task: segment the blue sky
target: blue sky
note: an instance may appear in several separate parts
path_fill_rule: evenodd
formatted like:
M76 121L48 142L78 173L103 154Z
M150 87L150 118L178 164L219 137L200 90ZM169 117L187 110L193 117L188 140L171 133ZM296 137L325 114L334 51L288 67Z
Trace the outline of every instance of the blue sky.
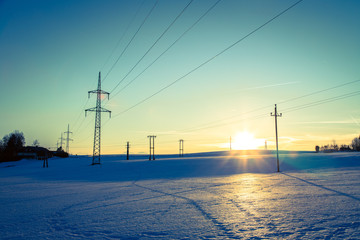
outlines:
M179 138L185 139L185 152L219 150L229 138L243 131L252 132L257 139L268 140L270 149L274 147L274 119L269 116L274 104L278 103L279 112L285 109L357 91L360 86L360 81L317 94L281 104L286 100L360 79L360 30L360 3L356 1L303 1L280 17L177 83L145 102L123 114L119 114L187 73L261 25L297 1L246 1L222 0L194 27L155 63L124 90L112 98L123 86L133 79L187 29L216 1L194 0L170 29L118 87L114 88L190 1L160 0L147 20L111 72L108 72L156 1L22 1L13 0L0 2L0 62L1 100L4 117L0 126L0 135L3 136L16 129L24 132L28 145L37 138L43 146L54 147L61 133L70 125L74 141L71 145L72 153L91 154L94 122L94 116L90 114L85 118L84 109L95 106L95 96L87 100L87 92L96 88L98 72L107 77L103 82L103 90L111 92L109 101L103 101L115 117L109 120L107 115L103 115L102 149L103 153L124 153L126 141L131 141L134 152L147 152L147 135L158 135L156 142L158 152L177 152ZM336 139L339 143L346 143L359 134L360 111L358 107L359 95L344 99L287 113L279 120L280 149L313 150L315 144L326 144ZM197 129L212 122L217 126ZM246 113L259 108L264 108L256 112Z

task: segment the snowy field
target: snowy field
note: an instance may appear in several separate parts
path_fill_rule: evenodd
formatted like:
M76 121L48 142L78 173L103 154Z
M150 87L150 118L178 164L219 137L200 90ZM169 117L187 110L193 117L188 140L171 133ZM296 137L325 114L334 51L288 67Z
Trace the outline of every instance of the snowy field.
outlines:
M284 152L280 155L281 173L276 173L276 159L274 153L251 152L236 152L231 155L226 152L185 155L184 159L176 156L157 156L157 161L148 161L146 156L137 156L135 160L126 161L123 156L103 156L101 165L91 166L91 158L86 156L63 159L55 158L49 159L49 168L42 168L42 161L32 160L25 160L0 164L0 239L360 239L360 153L336 153Z

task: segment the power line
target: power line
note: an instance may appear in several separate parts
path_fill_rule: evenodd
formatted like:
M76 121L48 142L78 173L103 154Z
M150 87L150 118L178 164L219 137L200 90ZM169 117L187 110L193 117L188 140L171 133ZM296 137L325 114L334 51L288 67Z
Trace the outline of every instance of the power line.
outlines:
M150 11L149 12L146 16L141 24L128 43L121 53L120 55L111 67L109 71L107 73L103 81L106 79L113 69L125 52L136 36L147 20L148 18L151 14L155 8L158 3L158 0L154 3L154 4Z
M194 132L203 130L208 129L220 127L228 125L233 125L231 124L237 123L241 121L252 119L253 120L267 117L269 115L265 114L262 114L251 117L246 117L235 120L230 122L224 123L220 123L207 126L195 128L193 128L189 130L184 130L180 132Z
M196 25L222 0L219 0L216 2L203 14L185 31L164 51L152 62L141 72L116 93L114 94L112 98L113 98L116 96L131 84L149 68L156 62L169 50L182 38Z
M205 129L214 128L221 126L223 126L219 124L213 125L212 124L223 122L230 119L243 115L244 115L271 107L273 105L265 105L267 106L257 108L257 109L246 112L245 112L238 114L219 120L213 121L199 125L199 126L181 130L179 131L183 132L187 132L201 130ZM331 90L333 90L341 87L359 82L360 82L360 78L359 80L351 81L341 84L328 88L309 93L298 97L292 98L280 102L277 104L281 104L289 102L303 98L321 93ZM255 117L256 119L260 117L266 115L260 115ZM243 120L248 119L250 118L243 118L239 121ZM301 109L306 107L302 106L301 104ZM240 120L237 120L230 123L232 123ZM205 125L209 125L210 123L210 126L203 126ZM292 106L291 108L287 108L289 109L293 108ZM105 125L108 121L104 124Z
M344 94L334 97L324 99L312 102L306 104L302 104L297 106L287 108L282 111L286 113L299 110L310 107L316 106L343 99L355 96L360 95L360 91L357 91L345 94ZM220 127L226 125L232 124L237 122L251 119L252 120L263 118L269 115L265 114L261 114L256 116L252 117L238 119L230 122L224 123L213 124L213 125L195 128L193 128L186 130L181 131L183 132L196 131ZM323 91L318 91L321 92Z
M343 99L359 95L360 93L360 91L356 91L354 92L348 93L333 97L320 100L296 106L287 108L282 111L286 112L290 112L295 111L306 108L316 106L327 103Z
M321 93L331 90L333 90L341 87L359 82L360 82L360 80L354 80L356 81L352 81L341 84L328 88L320 90L307 94L297 97L291 98L277 103L280 104L281 104L289 102L303 98ZM244 115L261 110L269 108L269 107L273 105L266 105L268 106L261 107L254 110L249 111L234 115L230 117L225 118L220 120L213 121L208 123L202 124L199 127L202 128L206 125L214 123L216 123L240 116L240 115ZM187 129L184 131L188 131L194 128L189 128L191 129ZM194 127L197 128L199 128L198 127Z
M118 47L120 43L128 31L130 27L133 23L145 2L147 0L143 0L143 1L140 5L127 26L125 30L119 39L117 43L113 49L112 49L111 53L108 57L104 64L103 63L102 70L109 61L111 57L115 52L115 51ZM103 82L105 80L104 78Z
M276 15L249 33L235 42L218 53L204 62L193 69L184 75L180 77L166 86L162 88L156 92L142 100L125 110L121 112L114 116L114 118L115 118L125 113L143 103L162 92L176 83L183 79L189 75L202 67L227 51L235 46L255 33L276 19L303 1L304 0L300 0L298 1Z
M248 117L244 117L230 122L222 123L220 123L227 119L223 119L219 121L213 121L209 126L209 123L207 124L203 124L200 126L182 130L178 130L181 132L191 132L214 128L221 127L225 125L231 125L240 121L249 120L254 120L264 118L268 116L268 114L261 114L256 116ZM315 106L335 101L355 96L360 94L360 91L356 91L349 93L345 94L334 97L324 99L292 107L291 107L284 109L284 112L288 113L289 112L300 110L306 108ZM308 96L323 92L328 90L337 88L348 84L357 82L358 81L353 81L346 84L343 84L319 91L309 94L303 96ZM263 107L247 112L241 114L241 115L245 115L249 113L255 112L270 107L268 106L264 107ZM233 116L228 119L233 118L237 116ZM297 97L296 99L300 98L301 97ZM286 102L288 101L284 101L282 102ZM208 125L208 126L204 126L204 125Z
M190 1L176 17L170 24L157 39L152 45L145 53L136 63L130 70L118 83L110 92L111 94L127 77L136 67L144 58L158 42L166 33L174 24L186 10L190 5L193 1L194 0L190 0Z
M354 81L352 81L338 85L336 85L336 86L321 90L317 91L307 94L297 97L293 98L283 101L282 101L277 104L281 104L296 100L306 97L321 93L327 91L331 90L348 85L353 84L359 82L360 82L360 79Z
M86 129L87 129L87 128L90 124L92 121L88 118L84 117L81 123L81 125L79 125L79 127L74 131L74 135L78 135ZM83 123L84 123L87 118L88 120L87 124L83 125ZM85 126L82 128L80 127Z
M144 99L131 107L123 111L116 115L114 116L116 117L124 113L141 104L164 90L177 82L202 66L209 62L216 57L229 49L255 32L278 17L282 14L289 10L296 5L302 1L298 1L293 5L283 11L267 22L256 29L255 30L236 42L206 62L194 69L190 72L164 88L145 99ZM123 88L117 93L115 95L119 93L137 78L153 64L164 54L175 44L203 18L222 0L219 0L214 4L196 21L175 41L156 59L149 65L138 75L132 80Z
M227 118L206 123L199 126L181 130L176 131L179 132L194 132L214 128L221 127L225 125L231 125L240 121L249 120L255 120L268 117L268 114L266 113L254 116L245 117L228 122L224 123L220 123L225 121L239 116L244 115L268 108L273 105L268 105L266 106L257 108L257 109L250 111L238 114ZM285 114L286 113L299 110L306 108L323 104L355 96L360 94L360 91L356 91L354 92L345 94L334 97L324 99L288 108L284 109ZM360 80L355 80L357 81L352 81L321 90L320 90L307 94L280 102L283 103L290 102L290 101L318 94L327 91L342 87L351 84L355 83L360 81ZM109 120L104 123L105 126ZM169 134L174 135L175 134Z
M238 114L225 118L218 120L217 120L210 122L199 125L199 126L186 129L180 130L183 131L188 132L193 130L200 129L205 129L207 128L206 125L210 125L210 126L214 124L226 121L230 119L235 118L240 116L249 114L250 113L256 112L260 110L267 109L273 105L266 105L268 106L261 107L251 111L245 112ZM261 114L260 116L262 116Z
M83 107L81 107L81 111L80 111L78 116L72 126L76 126L76 125L78 121L82 115L82 111L83 109L87 104L89 100L87 97L87 101L86 99L83 105Z
M284 109L286 113L299 110L306 108L315 106L328 103L331 102L355 96L360 95L360 91L357 91L345 94L344 94L334 97L324 99L296 106L285 109ZM231 122L226 123L227 125L239 122L239 121L250 120L248 119L254 120L263 118L268 117L268 113L264 114L263 114L251 117L239 119ZM191 131L195 131L202 130L219 127L224 126L224 124L217 124L215 125L209 126L201 128L196 129L192 129ZM207 141L210 139L201 139L203 140L197 139L191 139L186 141ZM144 146L147 144L131 144L134 146ZM90 136L86 138L88 139ZM85 138L83 141L86 140ZM320 92L322 91L317 91ZM212 142L214 141L213 139Z

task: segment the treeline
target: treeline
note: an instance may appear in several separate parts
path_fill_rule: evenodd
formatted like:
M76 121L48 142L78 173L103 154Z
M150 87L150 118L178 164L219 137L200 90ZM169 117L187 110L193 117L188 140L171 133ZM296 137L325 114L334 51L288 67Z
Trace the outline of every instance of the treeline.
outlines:
M324 145L320 147L318 146L315 147L316 152L322 151L323 152L328 152L347 151L360 151L360 136L355 138L354 138L350 144L349 145L343 144L339 146L334 140L332 144L330 144Z
M23 133L17 130L3 137L0 141L0 162L16 161L25 158L45 159L55 156L63 158L66 158L70 155L67 153L60 147L55 151L51 151L46 148L39 146L40 145L38 140L34 140L32 146L25 146L25 138Z
M16 131L5 136L0 140L0 160L1 162L6 161L13 161L18 160L20 159L18 155L18 154L23 148L25 144L25 138L23 133L16 130Z

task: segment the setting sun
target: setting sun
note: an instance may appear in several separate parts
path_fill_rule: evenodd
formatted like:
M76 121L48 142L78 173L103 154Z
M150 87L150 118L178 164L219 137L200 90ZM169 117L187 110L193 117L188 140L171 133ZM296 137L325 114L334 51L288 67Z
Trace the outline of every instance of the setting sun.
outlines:
M246 131L244 131L236 134L236 135L234 138L232 145L232 149L237 150L252 150L257 149L261 146L263 146L264 142L262 139L256 139L253 134Z

